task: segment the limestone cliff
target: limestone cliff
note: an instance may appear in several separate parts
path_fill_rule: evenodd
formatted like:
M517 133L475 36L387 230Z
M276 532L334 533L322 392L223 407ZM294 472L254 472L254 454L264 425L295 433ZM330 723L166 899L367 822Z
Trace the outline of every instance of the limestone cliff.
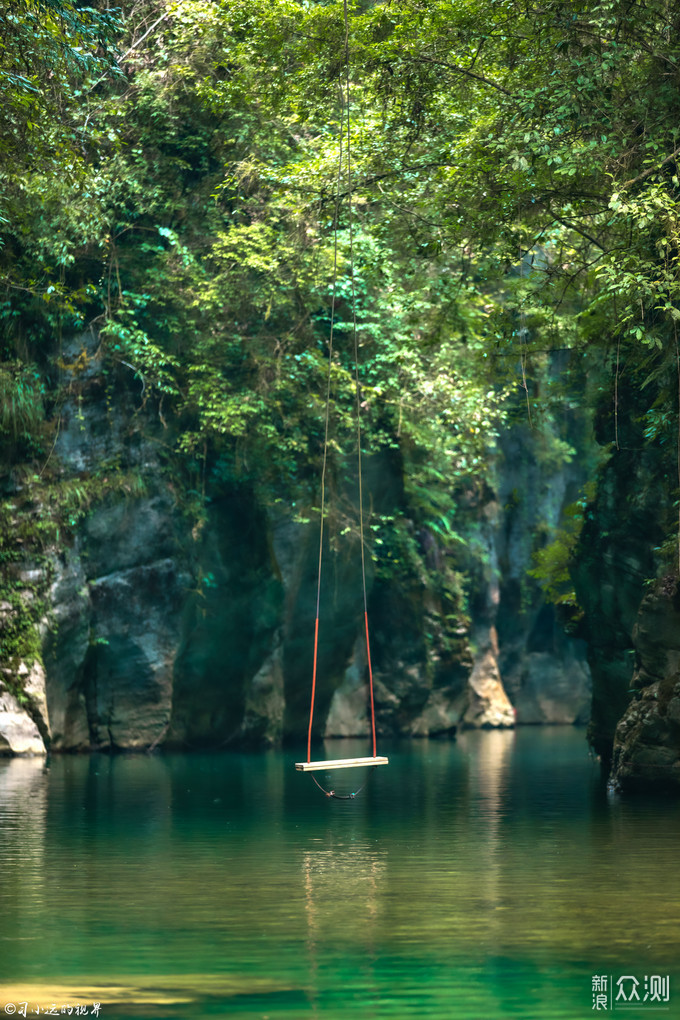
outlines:
M68 395L59 412L52 461L53 488L73 486L83 505L73 516L67 534L34 563L28 554L20 569L31 574L44 611L37 627L41 653L31 665L6 666L0 700L0 752L70 751L274 745L305 736L308 712L318 549L318 527L276 507L265 508L252 487L227 482L202 465L206 499L198 516L173 461L173 442L159 409L145 405L143 385L130 366L104 367L95 336L85 335L64 346L62 364ZM580 722L587 711L588 679L578 646L561 635L533 586L529 609L515 601L533 549L523 530L549 511L556 520L566 493L535 472L539 495L522 517L507 494L533 466L519 438L506 450L498 488L467 508L474 525L463 567L469 573L471 623L443 627L444 604L416 572L397 586L375 575L369 562L368 583L377 720L382 735L453 735L458 727L508 727L516 722ZM338 543L330 525L324 568L315 728L316 737L368 734L360 560L355 538ZM383 513L404 506L403 483L393 456L375 455L366 464L372 501ZM431 535L416 536L433 569L444 569ZM32 502L36 516L47 512L50 489L43 486Z
M520 724L587 724L590 714L591 678L583 639L567 632L553 604L547 601L538 583L527 573L534 565L533 553L559 528L565 506L574 501L588 477L592 457L585 418L572 415L563 427L571 449L566 454L563 442L547 424L535 434L526 422L515 426L500 438L502 460L499 469L495 511L488 532L497 579L486 602L493 606L492 620L498 635L500 673ZM475 616L484 615L484 609L478 605Z
M589 738L615 788L655 789L676 783L680 736L675 719L680 617L677 610L676 571L669 567L674 558L677 509L673 507L671 480L676 470L675 453L663 432L652 438L645 430L644 410L652 398L642 389L633 387L630 380L619 388L618 445L610 443L613 433L613 397L605 389L596 422L597 439L609 451L598 475L595 498L590 503L572 568L578 599L585 612L582 628L593 678L593 699Z
M676 577L668 576L653 584L643 597L633 630L635 665L632 678L633 698L616 727L613 744L611 783L615 789L680 789L680 585Z

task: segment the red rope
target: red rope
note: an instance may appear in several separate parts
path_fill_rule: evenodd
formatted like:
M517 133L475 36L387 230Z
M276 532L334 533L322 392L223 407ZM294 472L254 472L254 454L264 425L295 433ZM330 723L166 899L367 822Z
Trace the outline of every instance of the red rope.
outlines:
M343 0L345 33L346 91L347 170L348 178L348 203L352 324L354 356L354 372L356 399L356 419L360 540L362 585L365 623L367 660L369 673L369 684L373 757L376 757L376 733L372 671L368 623L365 556L364 512L361 445L362 441L361 418L361 388L359 376L359 349L356 308L357 302L355 283L354 254L354 234L352 202L352 165L350 81L349 28L347 0Z
M372 734L373 757L376 757L376 730L372 671L367 611L365 611L365 620L366 642L367 656L369 676L369 684Z
M315 689L316 682L317 666L318 634L319 623L318 610L317 613L315 627L313 666L312 688L310 712L307 746L307 762L311 762L311 747L312 729L314 709Z
M354 232L352 210L352 170L351 147L349 29L347 0L344 0L345 56L346 75L344 101L346 106L347 158L349 227L350 271L356 409L360 546L361 552L361 565L370 701L373 757L377 757L376 725L367 608L361 442L361 389L359 377L359 367L354 260ZM328 448L330 402L337 273L338 223L340 204L340 186L343 162L342 138L343 132L341 125L336 193L334 227L334 258L326 404L323 463L321 477L321 513L317 586L317 595L311 700L307 746L307 761L311 762L311 747L317 668L318 640L325 509L325 482Z

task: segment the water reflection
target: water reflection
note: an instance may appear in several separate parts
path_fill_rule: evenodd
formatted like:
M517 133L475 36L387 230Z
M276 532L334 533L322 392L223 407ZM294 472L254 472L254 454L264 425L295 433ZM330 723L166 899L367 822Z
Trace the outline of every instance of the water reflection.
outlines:
M489 843L496 845L498 837L502 812L506 809L510 766L515 745L516 734L514 730L494 730L489 732L467 731L462 734L459 742L461 749L468 757L468 794L471 802L476 803L480 821L484 823L486 838Z
M317 845L301 854L301 870L304 889L307 932L306 944L309 972L307 984L309 1004L315 1017L319 1015L320 997L324 988L323 970L337 954L339 945L350 945L352 952L361 954L361 982L363 993L376 995L374 967L379 952L381 931L379 926L387 856L387 851L367 844L338 845L327 839L316 838L313 842Z
M361 796L350 802L328 800L292 766L295 753L60 758L46 774L40 761L0 761L0 917L11 918L0 943L0 972L20 980L112 983L167 991L181 982L208 1005L190 1016L226 1015L249 1020L266 1014L274 1020L343 1020L358 1013L397 1020L415 1015L440 1020L498 1020L509 1015L572 1018L589 1012L591 973L674 973L680 941L679 811L668 804L611 802L593 793L592 772L582 733L523 731L463 734L458 742L419 741L386 747L391 765L375 771ZM333 743L331 757L351 756L355 749Z
M351 916L354 929L353 939L358 939L367 946L371 944L375 931L375 924L379 916L382 886L387 860L387 850L377 851L370 846L358 844L351 846L334 846L320 845L301 854L301 865L305 895L305 908L309 945L314 945L318 938L331 935L335 938L348 931L347 918Z
M2 864L0 871L0 886L3 902L3 916L11 918L11 925L14 931L12 938L29 939L45 902L45 851L47 800L47 775L44 758L14 758L0 762L0 857Z
M508 807L507 800L511 760L515 744L515 730L497 730L489 732L468 731L461 736L461 749L469 755L468 788L469 801L476 807L471 813L473 837L478 848L478 879L479 891L487 921L485 941L490 948L502 946L505 920L501 915L506 908L503 901L507 879L503 850L506 831L502 823Z

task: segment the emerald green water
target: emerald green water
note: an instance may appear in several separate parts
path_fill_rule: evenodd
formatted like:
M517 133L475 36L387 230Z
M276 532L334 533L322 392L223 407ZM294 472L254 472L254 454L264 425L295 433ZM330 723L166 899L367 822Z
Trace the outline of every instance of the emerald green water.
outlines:
M40 760L0 760L0 1001L93 1002L102 1001L101 1017L279 1020L342 1020L352 1017L494 1020L506 1017L547 1020L593 1016L593 975L623 976L670 975L670 996L659 1016L680 1016L680 808L670 800L625 802L606 796L580 730L527 728L512 732L466 733L455 743L424 741L381 746L391 765L375 770L365 790L353 801L326 800L308 776L294 771L295 753L57 757L46 770ZM328 758L367 752L364 744L335 741L324 749ZM336 789L348 789L356 771L331 776ZM651 1004L626 1009L644 1017Z

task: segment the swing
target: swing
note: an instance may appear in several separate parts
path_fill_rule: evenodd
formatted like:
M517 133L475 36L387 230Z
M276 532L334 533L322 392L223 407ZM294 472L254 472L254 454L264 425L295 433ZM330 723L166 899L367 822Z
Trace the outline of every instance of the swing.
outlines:
M296 770L310 772L308 771L328 770L366 766L372 766L388 764L388 758L383 756L377 756L375 757L363 757L344 759L327 760L300 762L295 764Z
M348 202L349 220L350 273L353 322L354 372L355 376L360 538L364 615L367 659L369 676L369 695L373 756L311 761L311 743L316 682L325 502L325 480L328 448L329 418L337 278L337 241L340 188L343 164L342 141L342 119L341 124L334 224L334 256L325 421L324 451L321 478L321 512L312 683L306 762L295 762L297 771L310 772L389 764L388 758L377 754L375 713L368 622L365 564L361 446L361 396L358 371L358 349L353 251L352 197L350 131L349 30L347 8L347 0L344 0L345 56L346 76ZM327 796L342 799L353 799L358 791L344 796L324 789L312 775L316 784Z

